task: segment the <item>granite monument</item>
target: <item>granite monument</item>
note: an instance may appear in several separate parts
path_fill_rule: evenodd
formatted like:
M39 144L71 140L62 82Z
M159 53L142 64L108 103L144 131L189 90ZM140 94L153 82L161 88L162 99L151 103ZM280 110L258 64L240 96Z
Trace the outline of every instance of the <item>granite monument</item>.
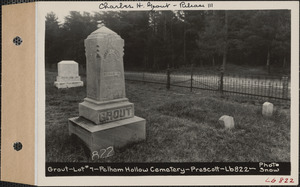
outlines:
M97 30L91 33L85 40L85 44L87 76L87 96L82 103L79 104L79 117L71 118L69 120L69 133L70 135L74 134L83 140L91 152L110 147L118 148L128 144L144 140L146 139L146 123L145 119L138 117L134 115L134 104L130 102L126 97L125 90L125 84L123 63L124 47L124 40L117 34L103 25L99 25Z

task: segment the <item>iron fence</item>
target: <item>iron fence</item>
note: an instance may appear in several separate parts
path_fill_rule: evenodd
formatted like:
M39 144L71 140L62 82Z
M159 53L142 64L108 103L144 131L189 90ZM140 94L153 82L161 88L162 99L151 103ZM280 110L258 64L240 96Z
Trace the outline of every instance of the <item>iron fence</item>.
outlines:
M138 81L148 83L165 84L167 89L169 89L172 87L181 87L188 88L192 91L194 89L210 90L211 91L219 92L222 94L237 94L245 96L254 97L266 98L273 99L290 101L290 88L291 90L290 77L288 76L273 76L259 75L255 76L251 75L233 74L224 73L220 72L194 72L192 67L190 72L183 72L172 69L167 69L166 71L156 72L125 72L125 79L132 81Z

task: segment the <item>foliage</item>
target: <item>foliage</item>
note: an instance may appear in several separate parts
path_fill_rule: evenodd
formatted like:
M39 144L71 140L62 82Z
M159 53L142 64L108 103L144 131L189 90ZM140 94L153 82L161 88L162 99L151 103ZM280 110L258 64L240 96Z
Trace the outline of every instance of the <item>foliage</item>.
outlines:
M60 26L58 20L58 19L54 13L52 12L51 12L47 14L46 19L45 38L45 57L46 65L49 64L57 63L60 59L61 53L60 38L61 38L60 34L61 34Z
M168 66L174 67L185 66L192 64L196 66L213 66L222 64L222 60L225 56L228 62L239 65L260 66L268 65L272 67L288 67L290 60L290 35L291 30L290 26L291 22L289 10L207 10L202 11L122 11L98 12L93 14L85 12L81 13L73 11L65 18L65 22L61 24L57 21L57 18L53 12L49 13L46 17L46 64L54 64L64 59L71 59L76 61L80 64L85 64L84 40L92 31L96 30L97 21L102 21L106 26L119 34L125 41L125 53L124 58L125 68L162 69Z

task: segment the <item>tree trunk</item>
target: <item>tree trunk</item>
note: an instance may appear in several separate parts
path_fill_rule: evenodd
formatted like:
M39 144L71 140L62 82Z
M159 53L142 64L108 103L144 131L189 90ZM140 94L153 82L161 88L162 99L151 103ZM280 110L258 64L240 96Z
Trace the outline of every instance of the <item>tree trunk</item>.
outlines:
M284 55L283 62L283 68L286 68L286 57Z
M167 40L167 21L165 13L164 15L164 42L168 41Z
M184 60L183 58L184 62L184 65L186 65L186 27L184 22L184 30L183 43L184 41L183 46L183 56Z
M153 57L153 66L152 66L154 70L158 70L156 69L157 67L157 62L155 54Z
M145 55L144 56L144 67L143 67L145 71L147 69L148 65L148 54L147 54Z
M175 60L174 53L175 55L174 49L174 45L173 30L173 23L171 18L171 27L170 32L171 30L170 36L171 34L171 40L172 54L172 67L175 68Z
M267 64L266 64L268 75L270 72L270 49L268 46L267 59Z
M227 56L228 40L227 42L228 38L228 19L227 10L225 10L225 22L224 29L225 33L224 40L223 58L222 65L222 71L225 72L226 66Z

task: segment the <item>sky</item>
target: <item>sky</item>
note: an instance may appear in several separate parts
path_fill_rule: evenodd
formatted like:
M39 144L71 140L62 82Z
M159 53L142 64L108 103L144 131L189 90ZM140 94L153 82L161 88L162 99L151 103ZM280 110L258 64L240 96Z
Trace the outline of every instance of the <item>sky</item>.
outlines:
M99 12L99 10L98 6L87 6L89 5L87 2L86 6L81 4L81 6L76 6L76 3L72 2L73 3L65 3L58 6L59 2L58 3L52 4L51 5L53 6L50 10L48 9L47 13L54 12L58 18L58 21L63 24L65 16L69 15L69 12L72 11L78 11L82 14L84 12L88 12L93 14L95 12Z

